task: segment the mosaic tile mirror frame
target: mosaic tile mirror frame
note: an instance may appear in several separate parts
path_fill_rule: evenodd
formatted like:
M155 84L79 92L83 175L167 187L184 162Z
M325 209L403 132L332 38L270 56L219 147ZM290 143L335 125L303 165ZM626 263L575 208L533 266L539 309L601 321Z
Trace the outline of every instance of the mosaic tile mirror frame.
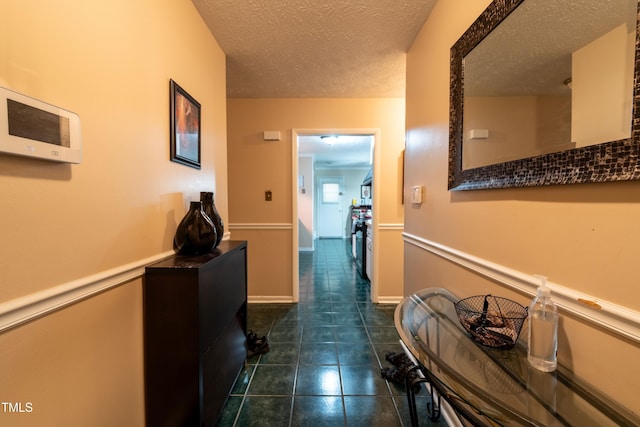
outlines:
M542 154L525 155L521 158L503 160L499 157L479 165L468 164L474 155L473 147L490 147L493 140L501 136L500 130L481 121L472 124L471 96L478 88L485 90L497 82L506 83L509 79L507 68L515 69L528 60L520 58L521 53L534 53L543 48L539 45L529 46L525 44L537 38L546 38L549 44L556 45L563 41L579 43L571 40L584 27L596 25L591 22L571 28L579 20L571 15L560 19L559 24L563 34L550 34L549 23L563 12L549 9L550 17L535 9L537 4L546 9L570 4L576 15L588 15L590 7L582 2L547 0L494 0L451 48L451 55L448 189L453 190L467 190L633 180L640 180L640 108L638 53L639 49L638 0L617 0L613 3L589 0L597 8L599 4L610 4L610 11L596 10L590 12L595 22L602 22L605 13L617 14L623 8L626 21L620 25L626 32L625 47L627 65L622 65L628 78L623 97L629 105L624 107L625 123L620 126L629 137L609 136L603 132L603 142L576 143L573 136L578 133L571 122L571 116L578 117L575 101L579 88L601 86L588 83L588 78L581 78L579 86L575 54L565 55L564 66L569 68L561 75L553 78L558 90L568 92L569 112L559 113L569 117L569 122L561 125L569 142L557 145ZM493 52L480 49L487 44L482 42L501 38L508 40L510 48L502 47ZM530 133L528 129L542 134L545 130L538 124L529 129L522 125L521 132L509 139L519 141ZM499 74L476 82L475 73L483 68ZM503 106L501 120L513 121L506 116L515 109ZM550 115L553 107L538 107L538 113ZM536 70L534 80L544 80L545 70ZM524 76L513 76L517 86L524 86ZM515 33L493 31L510 25ZM592 126L603 115L598 115L595 120L585 120ZM482 58L485 64L478 64L470 58ZM492 96L479 89L478 96ZM533 94L521 92L515 95L526 97ZM591 69L594 62L593 57L587 68ZM607 79L618 83L624 79ZM527 34L526 31L534 31L535 35ZM570 106L573 95L574 107ZM616 49L604 49L608 52Z

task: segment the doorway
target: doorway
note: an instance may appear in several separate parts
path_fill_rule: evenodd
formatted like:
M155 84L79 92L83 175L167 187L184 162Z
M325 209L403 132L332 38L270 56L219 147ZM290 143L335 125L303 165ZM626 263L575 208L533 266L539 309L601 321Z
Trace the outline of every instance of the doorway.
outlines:
M361 186L363 178L368 174L373 172L370 203L374 212L376 207L375 167L380 133L380 129L292 129L292 149L292 185L293 249L293 302L299 301L299 274L298 256L300 251L313 250L313 245L308 242L320 237L351 239L351 204L361 204ZM329 144L329 139L335 143L336 137L341 144L350 141L366 141L367 150L360 160L358 178L353 178L356 173L340 172L354 168L342 164L353 156L347 151L354 148L346 144L341 146L333 145L329 148L320 143L323 139L325 144ZM375 266L370 276L371 298L373 302L377 302L377 270ZM306 144L312 140L325 152L324 156L310 152ZM329 149L345 153L327 161L326 153ZM370 228L374 237L377 221L375 214ZM376 255L375 242L372 249L374 260Z

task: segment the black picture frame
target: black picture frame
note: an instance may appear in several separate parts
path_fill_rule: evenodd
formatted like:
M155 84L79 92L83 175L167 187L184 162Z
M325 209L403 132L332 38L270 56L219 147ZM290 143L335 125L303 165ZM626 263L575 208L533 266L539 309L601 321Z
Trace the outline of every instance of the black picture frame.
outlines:
M184 165L199 169L201 168L201 105L179 85L172 79L170 81L170 160Z
M371 186L367 185L361 185L361 199L370 199L371 197Z

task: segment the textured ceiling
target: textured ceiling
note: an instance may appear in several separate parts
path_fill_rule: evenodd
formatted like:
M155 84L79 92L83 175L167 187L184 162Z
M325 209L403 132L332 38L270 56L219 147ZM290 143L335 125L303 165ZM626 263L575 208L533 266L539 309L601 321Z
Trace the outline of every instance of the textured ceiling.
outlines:
M227 96L253 98L280 97L405 97L405 65L406 53L437 0L192 0L227 57Z
M637 0L526 0L477 46L472 51L465 59L465 95L486 96L504 96L542 94L569 94L568 90L562 82L571 76L571 54L624 22L631 33L635 31L637 12Z

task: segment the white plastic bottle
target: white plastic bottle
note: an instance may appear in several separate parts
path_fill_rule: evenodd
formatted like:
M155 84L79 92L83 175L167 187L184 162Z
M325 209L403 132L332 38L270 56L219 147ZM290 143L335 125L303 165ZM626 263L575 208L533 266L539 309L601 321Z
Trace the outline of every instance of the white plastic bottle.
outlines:
M537 296L533 299L529 308L528 337L528 361L535 368L541 371L547 372L551 372L555 370L557 366L557 338L558 316L557 307L551 299L551 291L546 285L546 277L535 275L541 282L540 286L537 290Z

